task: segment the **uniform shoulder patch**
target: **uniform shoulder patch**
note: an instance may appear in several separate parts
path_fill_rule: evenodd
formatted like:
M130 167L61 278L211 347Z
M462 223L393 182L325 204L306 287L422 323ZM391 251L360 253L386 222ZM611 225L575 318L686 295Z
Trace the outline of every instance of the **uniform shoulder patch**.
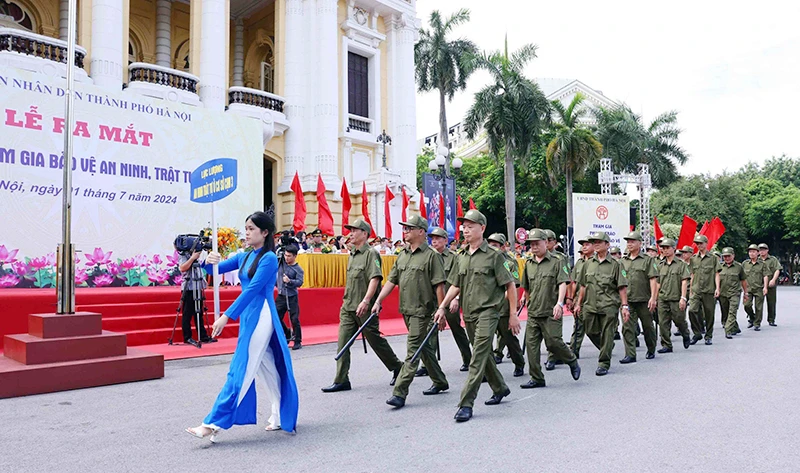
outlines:
M621 268L621 272L622 276L627 278L627 273L625 269L623 268Z
M568 276L570 273L568 266L564 265L566 266L563 266L563 270Z
M375 259L374 261L377 268L378 266L379 270L381 268L380 259Z

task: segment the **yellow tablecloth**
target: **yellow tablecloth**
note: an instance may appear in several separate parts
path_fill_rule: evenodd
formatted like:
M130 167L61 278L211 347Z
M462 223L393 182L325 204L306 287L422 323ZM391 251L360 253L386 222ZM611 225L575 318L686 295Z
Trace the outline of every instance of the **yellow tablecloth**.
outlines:
M341 287L345 287L348 256L348 254L318 254L308 253L298 255L297 260L298 264L303 268L305 275L305 280L302 288L320 288ZM395 255L381 255L382 263L382 270L384 281L387 280L389 274L397 258ZM520 276L521 276L524 263L524 259L517 259L520 266Z

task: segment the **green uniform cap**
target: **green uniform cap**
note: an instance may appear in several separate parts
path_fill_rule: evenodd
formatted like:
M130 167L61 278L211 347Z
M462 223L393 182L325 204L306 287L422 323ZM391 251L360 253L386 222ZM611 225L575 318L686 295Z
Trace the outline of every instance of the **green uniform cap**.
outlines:
M449 238L447 232L443 229L439 227L434 227L429 233L428 235L432 237L435 236L445 238Z
M758 249L764 249L768 250L769 248L767 244L763 243L762 243L758 245Z
M621 249L618 247L611 247L610 249L610 253L613 254L621 254Z
M422 229L427 231L428 227L428 221L424 218L419 215L413 215L405 222L400 222L401 227L402 226Z
M542 231L544 231L548 240L554 240L556 239L556 235L555 234L552 230L546 229Z
M500 233L495 233L491 235L486 239L489 241L497 243L501 245L505 245L507 240L506 239L504 235Z
M688 245L686 245L680 249L684 253L693 253L694 251L692 247Z
M708 238L704 235L698 235L693 239L694 243L708 243Z
M479 211L475 209L471 209L462 217L458 217L457 220L461 222L466 221L470 221L484 226L487 224L486 217Z
M352 224L345 225L345 228L352 229L359 229L364 231L367 233L371 233L371 228L370 224L360 218L355 220Z
M676 241L670 238L662 238L659 243L661 247L675 247L676 245Z
M682 250L678 249L675 252L676 256L679 256L683 254Z
M748 251L751 250L759 250L759 245L755 244L752 244L748 246Z
M592 242L597 241L610 242L610 238L606 232L592 232L589 237L589 241Z
M658 251L658 248L656 246L652 245L648 245L646 248L647 251Z
M547 235L546 231L539 229L533 229L528 232L528 237L527 235L526 241L540 241L547 240Z
M735 253L734 252L733 248L729 247L726 247L722 249L722 253L720 253L724 256L727 255L734 256Z
M581 245L585 244L583 243L588 243L590 240L589 236L585 236L577 241Z
M641 235L639 231L634 231L629 233L625 238L624 236L624 240L632 240L641 241L643 240Z
M312 236L322 236L323 234L323 232L318 228L309 234Z

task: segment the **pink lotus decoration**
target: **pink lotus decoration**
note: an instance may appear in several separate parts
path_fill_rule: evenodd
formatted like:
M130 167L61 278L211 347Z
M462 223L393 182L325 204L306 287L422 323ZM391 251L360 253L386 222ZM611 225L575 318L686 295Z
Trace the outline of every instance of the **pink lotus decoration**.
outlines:
M0 287L6 288L15 286L20 283L20 279L10 274L0 277Z
M161 258L159 254L154 254L152 259L152 263L153 263L156 265L160 265L162 262Z
M177 251L175 251L172 256L171 254L166 256L168 263L168 267L178 266L180 257Z
M78 268L75 273L75 284L78 285L85 283L88 279L88 275L84 269Z
M29 266L34 272L40 270L49 266L49 264L46 257L42 256L42 257L33 258L29 263Z
M146 273L150 281L160 285L166 283L169 279L169 275L166 270L157 270L159 271L147 270Z
M100 274L102 275L95 276L93 281L96 287L102 287L111 285L114 281L114 277L110 275L106 274Z
M109 262L107 265L108 270L111 275L116 276L121 273L120 268L120 267L117 263Z
M94 266L103 264L107 264L110 262L110 258L112 251L107 252L109 253L104 253L101 248L95 248L91 254L86 255L87 259L86 266Z
M24 276L29 273L28 272L28 267L24 262L20 261L16 261L11 264L11 267L14 272L15 273L19 276L25 277Z
M16 256L19 250L17 249L12 250L9 252L4 245L0 245L0 264L11 264L17 261Z
M132 258L128 258L130 259L125 259L121 261L120 265L123 270L129 270L135 267L136 267L136 263L134 259Z
M56 265L56 259L55 252L52 252L46 255L46 257L47 265L52 267Z
M147 265L148 260L146 255L142 254L141 254L134 256L135 265L139 267L143 267Z
M178 273L173 279L174 284L179 286L182 285L183 281L183 277L182 274Z

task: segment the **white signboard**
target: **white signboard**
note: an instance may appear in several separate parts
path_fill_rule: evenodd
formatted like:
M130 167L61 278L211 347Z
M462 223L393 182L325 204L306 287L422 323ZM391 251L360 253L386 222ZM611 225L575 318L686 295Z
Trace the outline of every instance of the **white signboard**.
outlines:
M79 251L76 278L79 286L167 285L180 283L172 241L178 233L195 233L211 224L210 206L190 202L190 172L210 159L229 158L238 160L239 181L236 196L217 203L217 225L242 229L246 216L263 206L262 130L258 121L231 113L213 112L124 92L110 93L90 84L76 84L73 173L73 189L62 190L64 114L64 81L0 66L0 287L53 287L54 251L61 238L62 192L73 192L73 241Z
M603 231L609 235L611 242L611 246L617 246L624 250L625 244L623 239L630 231L630 221L629 200L627 196L593 194L573 193L573 208L575 237L573 244L576 256L580 247L577 241L592 232Z

